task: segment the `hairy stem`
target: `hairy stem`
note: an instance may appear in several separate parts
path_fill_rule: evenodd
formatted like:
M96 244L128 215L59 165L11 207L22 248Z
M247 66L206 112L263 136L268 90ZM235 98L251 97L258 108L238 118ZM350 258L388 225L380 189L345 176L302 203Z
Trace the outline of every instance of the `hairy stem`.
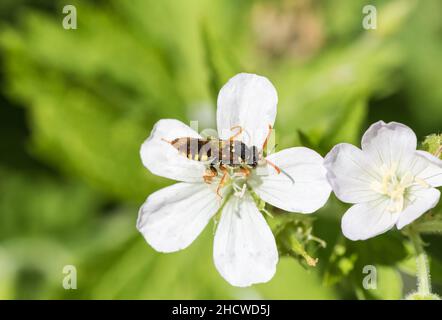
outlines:
M421 295L426 296L431 294L431 290L430 273L428 259L423 247L421 238L419 232L414 229L410 229L409 235L410 239L413 244L415 252L416 257L417 271L417 279L418 291Z
M428 221L422 222L416 226L416 231L420 233L441 233L442 235L442 221L440 220L436 220L432 221Z

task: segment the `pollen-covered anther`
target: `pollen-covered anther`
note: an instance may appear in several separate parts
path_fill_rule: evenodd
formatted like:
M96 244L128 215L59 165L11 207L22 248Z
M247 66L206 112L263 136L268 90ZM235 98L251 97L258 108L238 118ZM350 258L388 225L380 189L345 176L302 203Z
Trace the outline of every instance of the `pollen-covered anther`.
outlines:
M234 182L233 187L235 191L234 194L234 196L241 198L243 198L247 189L247 184L244 183L242 186L243 187L240 187L236 184Z
M381 182L377 181L373 182L372 189L378 193L386 196L390 198L391 202L387 209L390 213L395 213L403 211L407 189L415 183L417 183L423 186L427 187L428 185L424 180L414 177L410 172L406 172L400 176L397 171L398 168L397 163L393 163L390 167L386 167L385 165L381 168L382 176Z

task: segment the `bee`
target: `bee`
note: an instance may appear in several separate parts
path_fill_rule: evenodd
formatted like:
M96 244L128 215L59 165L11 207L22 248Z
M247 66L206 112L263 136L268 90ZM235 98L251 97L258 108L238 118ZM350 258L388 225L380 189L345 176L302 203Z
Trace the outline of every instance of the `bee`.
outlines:
M171 141L166 141L174 147L181 155L186 157L191 160L196 161L208 163L208 168L203 176L204 181L209 184L218 174L218 168L222 175L221 179L216 191L221 198L220 190L224 185L230 169L239 169L239 174L246 177L250 175L252 169L256 168L263 160L263 151L266 146L272 130L272 128L269 124L269 132L261 149L256 146L248 146L241 141L235 140L244 130L239 126L234 127L230 130L240 129L237 133L228 139L224 140L210 137L205 139L186 137L177 138ZM273 167L279 175L281 171L276 165L265 159L264 161Z

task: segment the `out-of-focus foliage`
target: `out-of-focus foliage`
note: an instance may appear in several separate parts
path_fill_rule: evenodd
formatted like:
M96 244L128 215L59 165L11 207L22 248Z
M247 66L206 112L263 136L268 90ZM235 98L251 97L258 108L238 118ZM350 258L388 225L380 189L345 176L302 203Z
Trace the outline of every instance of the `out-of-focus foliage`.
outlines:
M242 71L266 75L275 84L279 97L276 137L278 148L302 144L314 148L324 155L337 142L359 143L360 136L370 122L380 119L404 122L416 130L420 139L432 133L439 133L442 123L442 18L442 4L439 0L417 1L408 0L372 1L378 11L378 30L363 30L362 0L313 1L154 0L68 1L23 0L0 2L1 107L0 112L0 298L323 298L399 298L414 288L409 249L398 231L364 242L351 242L343 238L340 229L340 218L347 207L332 198L328 205L299 225L298 215L291 215L288 230L278 230L280 215L267 219L280 238L296 233L296 248L279 247L282 257L275 278L268 283L244 289L230 287L216 271L212 262L212 225L185 251L167 255L155 253L134 229L138 207L147 195L172 182L151 175L142 167L138 153L140 145L149 134L153 124L161 118L176 118L184 121L199 120L200 129L214 126L217 91L228 78ZM431 242L433 280L436 290L442 283L441 241L436 236ZM63 290L62 283L64 265L76 265L78 272L78 290ZM68 3L77 7L78 30L64 30L62 9ZM362 286L365 265L378 266L378 290L365 290ZM312 239L313 235L327 242L325 249ZM304 253L319 262L309 264Z

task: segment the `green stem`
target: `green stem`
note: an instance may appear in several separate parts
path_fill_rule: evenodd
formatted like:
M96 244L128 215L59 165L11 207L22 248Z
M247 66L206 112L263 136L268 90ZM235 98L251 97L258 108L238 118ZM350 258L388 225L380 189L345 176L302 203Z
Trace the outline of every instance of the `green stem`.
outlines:
M430 273L428 259L423 247L421 238L419 232L411 228L410 227L409 235L410 239L413 244L415 251L416 257L417 271L417 275L418 293L424 296L427 296L431 294L431 290Z
M440 220L435 220L433 221L427 221L419 223L416 227L417 232L422 233L442 233L442 221Z
M312 267L316 266L318 259L312 258L306 251L304 247L298 240L294 234L291 234L290 237L291 248L295 253L300 255L304 258L308 265Z

